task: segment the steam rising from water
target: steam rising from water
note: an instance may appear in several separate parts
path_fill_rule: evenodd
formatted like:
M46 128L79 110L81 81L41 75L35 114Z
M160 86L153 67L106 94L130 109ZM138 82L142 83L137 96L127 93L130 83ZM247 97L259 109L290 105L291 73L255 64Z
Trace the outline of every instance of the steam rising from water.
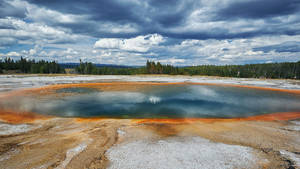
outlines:
M211 86L187 85L170 85L166 86L154 86L149 90L135 92L121 91L99 92L91 90L87 90L79 88L77 92L77 88L59 90L58 93L65 92L69 93L71 92L80 93L76 95L59 98L41 99L31 98L27 98L12 100L0 101L0 108L11 108L23 111L31 111L44 114L49 114L58 116L75 117L90 117L98 116L103 117L126 118L175 118L194 117L217 118L224 118L243 117L278 112L287 112L291 111L300 112L300 96L291 94L242 88Z

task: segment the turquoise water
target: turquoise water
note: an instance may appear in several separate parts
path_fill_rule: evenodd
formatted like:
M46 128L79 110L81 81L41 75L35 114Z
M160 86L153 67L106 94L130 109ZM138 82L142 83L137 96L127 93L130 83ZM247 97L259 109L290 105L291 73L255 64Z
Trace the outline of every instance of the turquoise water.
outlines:
M51 115L67 117L99 117L122 118L186 118L190 117L213 118L223 118L244 117L277 112L288 112L295 111L300 112L300 96L298 95L280 92L242 88L214 86L190 85L169 85L167 86L154 86L149 89L135 92L121 91L109 92L78 88L66 89L59 89L58 93L64 92L71 93L69 92L82 93L79 95L69 96L61 98L42 100L36 101L39 103L31 107L31 111Z

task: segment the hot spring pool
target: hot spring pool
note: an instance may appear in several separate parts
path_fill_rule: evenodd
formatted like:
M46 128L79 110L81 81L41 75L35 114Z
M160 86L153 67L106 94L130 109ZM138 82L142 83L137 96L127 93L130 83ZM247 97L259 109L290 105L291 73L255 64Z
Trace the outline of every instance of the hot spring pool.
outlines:
M230 118L243 117L280 112L300 112L300 95L274 91L235 87L196 85L156 85L143 90L129 91L124 90L120 91L104 91L87 88L64 88L55 91L58 93L78 93L74 95L61 97L52 97L45 99L38 99L28 100L18 105L26 104L26 111L36 112L42 114L52 115L66 117L97 117L120 118Z

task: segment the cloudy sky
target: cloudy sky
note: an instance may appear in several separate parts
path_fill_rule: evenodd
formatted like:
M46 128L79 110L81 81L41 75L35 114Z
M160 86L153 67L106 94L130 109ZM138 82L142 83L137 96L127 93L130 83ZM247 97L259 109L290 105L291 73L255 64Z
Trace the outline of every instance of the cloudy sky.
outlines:
M300 61L300 0L166 0L83 0L0 0L0 58L10 57L17 59L22 56L31 59L55 60L59 62L79 62L79 59L95 63L131 65L144 65L147 59L175 65L230 64L263 63L291 61Z

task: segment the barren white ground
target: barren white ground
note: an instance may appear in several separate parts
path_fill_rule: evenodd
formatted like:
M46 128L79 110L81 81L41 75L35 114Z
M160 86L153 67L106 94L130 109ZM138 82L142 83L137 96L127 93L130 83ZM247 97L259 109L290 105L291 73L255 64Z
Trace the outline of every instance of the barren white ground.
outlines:
M254 151L252 148L235 145L228 145L220 143L214 143L200 137L178 138L177 137L156 141L141 140L118 145L108 150L107 155L112 164L107 168L114 169L120 169L118 168L129 169L135 168L144 169L159 168L164 169L181 168L198 169L200 168L213 169L248 168L260 168L257 164L267 162L269 160L260 158L254 155Z
M167 76L139 75L133 76L111 75L87 75L65 76L54 76L32 75L0 75L0 91L10 91L10 90L26 88L37 87L54 84L59 84L89 82L100 82L119 81L142 82L189 82L210 83L229 84L248 85L264 87L280 88L285 89L300 89L300 81L294 80L288 80L266 79L237 78L208 77L202 76Z

